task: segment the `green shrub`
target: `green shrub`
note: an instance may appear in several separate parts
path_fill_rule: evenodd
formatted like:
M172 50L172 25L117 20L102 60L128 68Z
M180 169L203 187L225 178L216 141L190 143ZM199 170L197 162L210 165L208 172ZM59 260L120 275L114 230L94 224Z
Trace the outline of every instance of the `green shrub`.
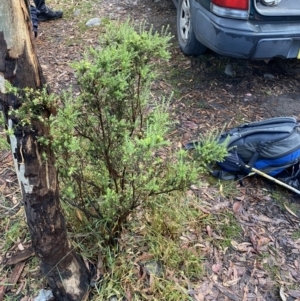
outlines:
M96 230L108 243L113 244L130 214L138 208L149 207L156 196L176 190L183 190L196 180L206 163L216 159L211 150L216 153L224 153L224 147L219 145L209 149L210 145L201 147L206 153L201 159L202 164L194 160L191 154L173 145L167 136L172 126L168 112L169 108L168 101L162 99L156 100L150 96L150 88L156 75L157 65L171 56L167 50L171 36L164 30L160 33L145 30L143 25L136 31L129 22L122 24L113 23L107 26L105 34L101 37L98 49L90 48L81 62L74 64L80 88L80 95L76 98L66 95L62 99L63 107L53 121L51 133L56 154L58 171L62 183L61 188L62 198L82 211L94 225Z

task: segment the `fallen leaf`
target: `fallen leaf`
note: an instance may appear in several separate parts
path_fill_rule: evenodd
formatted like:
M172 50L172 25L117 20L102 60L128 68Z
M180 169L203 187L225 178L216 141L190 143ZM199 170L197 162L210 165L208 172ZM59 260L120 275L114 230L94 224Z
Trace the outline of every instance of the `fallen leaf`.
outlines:
M220 187L219 192L222 197L225 197L223 193L223 186L221 183Z
M270 238L262 236L260 236L257 241L258 243L258 245L259 247L264 245L270 242L271 241Z
M231 299L232 300L236 301L240 301L240 299L238 295L227 291L227 290L216 283L215 284L215 285L220 291L222 293L227 297Z
M290 290L287 292L291 297L296 298L300 298L300 290Z
M240 202L235 202L233 205L233 211L235 214L239 214L241 211L242 207L242 203Z
M216 211L226 208L229 206L229 202L227 201L223 202L222 202L212 207L211 206L211 210Z
M212 237L212 233L213 235L211 227L208 225L207 224L207 228L206 228L208 236L211 237Z
M9 284L11 285L15 285L19 279L20 276L24 268L25 264L24 260L23 262L18 263L13 269L11 274L9 278Z
M21 251L24 251L25 249L23 245L21 244L23 243L19 243L18 245L18 249Z
M190 121L187 121L183 123L183 126L187 127L192 130L199 128L197 127L199 126L195 123Z
M282 285L280 289L280 290L279 294L280 293L281 300L283 301L287 301L287 299L284 293L284 289Z
M264 215L260 215L258 216L254 214L252 214L252 217L256 220L263 222L278 224L282 223L289 224L289 222L285 220L279 219L272 218L274 219L272 219Z
M219 273L220 269L221 271L222 266L219 264L213 264L212 267L212 271L215 273Z
M15 295L19 295L20 293L26 285L27 284L26 281L25 279L25 281L21 281L21 282L18 288L14 293Z
M20 262L22 263L18 263L13 269L9 278L10 279L5 279L5 277L0 279L0 283L6 283L6 285L0 285L0 301L2 301L4 297L4 295L7 289L13 287L17 282L24 268L25 264L25 262Z
M232 286L237 284L241 278L235 278L235 279L228 281L223 282L223 286L227 287Z
M243 300L241 301L247 301L247 295L249 291L248 284L244 287L243 291L244 289Z
M193 299L196 301L205 301L205 296L200 292L195 293L197 294L193 294Z
M148 253L143 253L142 255L136 258L134 262L137 263L141 261L143 261L148 260L153 258L153 255L152 255Z
M76 211L76 215L79 221L82 222L83 220L83 218L80 210L76 209L75 213Z
M233 240L232 239L231 244L234 248L235 249L241 252L252 252L256 253L253 247L251 247L251 243L243 242L245 243L240 243L240 244Z
M4 278L0 278L0 301L1 301L3 300L6 288L6 287L5 285L1 285L1 283L7 283L7 281L6 277L2 277Z
M284 202L284 206L289 213L295 217L298 218L298 216L288 207L287 206Z
M130 290L129 287L126 291L126 300L131 301L132 299L132 295Z
M14 265L20 262L24 261L29 258L35 255L35 253L32 247L31 246L29 247L23 251L19 252L18 253L11 256L5 263L5 265Z
M97 266L97 270L96 274L97 278L96 277L97 281L98 281L104 273L105 272L104 269L103 258L101 253L99 253L98 256Z

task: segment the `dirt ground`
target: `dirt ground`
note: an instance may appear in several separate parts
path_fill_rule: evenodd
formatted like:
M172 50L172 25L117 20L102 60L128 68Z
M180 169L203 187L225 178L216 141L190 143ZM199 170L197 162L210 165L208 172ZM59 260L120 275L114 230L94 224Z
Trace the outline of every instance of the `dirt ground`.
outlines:
M220 56L210 51L197 58L186 57L181 53L176 40L176 10L171 0L123 0L95 1L94 6L84 10L80 1L74 1L73 7L58 0L49 0L49 6L64 9L65 19L40 24L39 35L36 44L39 59L48 83L53 91L59 93L67 87L76 82L70 63L81 58L86 46L94 46L97 42L97 37L101 31L101 26L82 29L89 18L99 17L102 22L112 19L125 20L128 16L136 22L144 22L148 25L153 24L154 28L159 30L163 26L168 26L173 36L172 57L166 68L154 85L154 91L168 95L174 90L172 101L173 115L176 126L175 140L183 144L198 137L199 133L214 129L230 128L241 123L279 116L293 116L300 119L300 61L277 59L269 62L244 60ZM243 239L239 241L232 241L232 247L222 251L212 246L209 241L198 239L203 248L203 254L205 258L206 276L190 294L194 300L233 300L237 301L258 300L274 301L279 300L300 300L300 232L299 228L300 208L300 198L259 178L245 180L244 187L237 186L240 195L234 198L223 196L214 188L207 186L200 188L194 187L192 191L198 195L204 210L217 214L224 210L230 210L243 228ZM207 229L208 235L213 239L220 239L216 234ZM233 70L232 76L225 73L226 66ZM279 203L274 196L274 192L281 195Z
M245 119L251 120L276 116L294 116L299 117L300 111L298 95L299 91L300 62L295 60L286 60L276 59L267 64L263 61L254 61L230 58L221 56L209 51L204 55L197 58L184 57L180 51L176 41L176 10L171 0L127 0L123 1L117 0L112 0L106 3L102 2L98 4L99 7L93 8L94 14L90 13L90 17L99 17L103 20L112 19L125 19L129 17L138 22L145 22L152 25L159 30L163 26L167 26L174 37L174 46L172 50L172 66L177 68L176 76L180 83L180 92L195 102L195 106L201 106L205 103L213 110L225 110L228 119L240 115L245 116ZM61 68L80 55L85 46L93 45L98 30L92 27L89 32L85 32L86 39L83 45L77 37L75 22L83 22L80 18L80 9L78 9L79 18L65 19L49 23L43 23L40 27L40 34L37 44L37 49L46 74L56 90L60 90L72 74L72 70L66 69L62 72ZM234 75L230 76L225 74L226 65L231 65ZM181 97L181 103L186 99ZM73 8L76 10L76 3Z

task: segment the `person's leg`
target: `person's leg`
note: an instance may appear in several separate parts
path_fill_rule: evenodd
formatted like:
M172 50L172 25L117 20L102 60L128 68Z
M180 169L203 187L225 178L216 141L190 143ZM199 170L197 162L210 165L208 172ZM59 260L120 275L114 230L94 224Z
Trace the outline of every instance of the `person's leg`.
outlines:
M45 5L45 0L34 0L35 5L38 11L38 15L37 13L38 19L40 21L45 21L57 19L62 17L63 16L63 12L61 11L54 11Z
M38 10L40 10L44 5L45 7L45 0L34 0L35 5Z

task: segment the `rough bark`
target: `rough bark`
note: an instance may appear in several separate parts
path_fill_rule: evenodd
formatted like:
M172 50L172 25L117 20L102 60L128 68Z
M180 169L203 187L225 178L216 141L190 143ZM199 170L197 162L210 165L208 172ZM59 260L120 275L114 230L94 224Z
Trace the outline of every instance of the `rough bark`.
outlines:
M27 220L32 240L32 244L36 254L40 258L42 272L46 277L55 297L59 300L69 301L82 300L86 297L89 283L89 274L81 257L74 252L67 236L65 221L59 199L57 177L57 173L55 169L55 160L50 146L41 145L37 141L37 137L47 135L50 131L43 123L37 120L33 120L31 125L21 126L16 118L7 115L9 107L16 108L22 106L22 101L14 96L5 93L4 79L8 80L15 86L21 88L28 87L37 89L42 87L44 82L40 66L36 57L27 0L0 0L0 103L6 119L7 127L13 129L14 135L10 136L12 150L19 182L21 187ZM45 110L42 116L50 116L51 112ZM47 156L47 160L41 159L44 152Z

